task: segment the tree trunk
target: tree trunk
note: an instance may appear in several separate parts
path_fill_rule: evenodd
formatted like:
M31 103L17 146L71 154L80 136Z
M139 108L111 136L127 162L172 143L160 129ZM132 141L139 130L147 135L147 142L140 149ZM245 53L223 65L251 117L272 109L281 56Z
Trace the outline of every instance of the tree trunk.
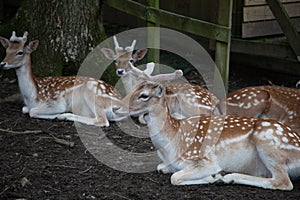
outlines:
M104 29L102 25L101 12L102 0L48 0L44 1L38 0L23 0L20 8L15 18L12 23L12 30L17 30L17 35L22 35L25 30L29 32L28 40L33 40L38 39L40 43L37 51L33 53L33 61L34 71L38 76L61 75L64 66L71 66L74 72L79 68L81 63L87 55L100 41L104 39Z

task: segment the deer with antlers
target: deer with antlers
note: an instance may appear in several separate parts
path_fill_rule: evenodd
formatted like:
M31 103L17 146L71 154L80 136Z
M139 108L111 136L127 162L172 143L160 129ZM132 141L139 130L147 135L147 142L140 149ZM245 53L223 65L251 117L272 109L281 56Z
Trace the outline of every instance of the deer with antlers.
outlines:
M149 129L151 140L158 151L158 155L163 162L156 168L163 173L174 173L171 177L171 183L175 185L204 184L213 183L217 181L255 186L269 189L292 190L293 186L290 178L296 178L300 176L300 135L289 127L279 122L272 120L230 116L201 116L182 119L177 119L172 117L168 108L167 89L163 84L147 81L137 85L134 90L123 99L124 106L114 110L116 113L123 114L128 113L132 115L139 114L144 114Z
M17 37L15 32L13 32L11 37L9 40L3 37L0 37L0 42L6 49L6 56L0 65L4 69L15 69L18 79L19 88L23 98L25 106L22 108L23 113L29 113L30 117L46 119L53 119L55 118L75 121L90 125L105 126L109 126L109 120L121 120L122 118L115 115L112 111L112 107L115 105L119 106L121 97L119 93L110 85L103 81L92 78L75 76L36 78L32 72L31 59L31 53L37 49L38 45L38 40L31 41L27 46L26 42L28 33L26 31L22 37Z
M151 74L154 68L154 64L147 64L145 70L143 71L135 67L134 67L133 63L143 58L147 52L147 49L142 49L138 50L133 54L134 47L136 43L136 40L133 41L131 46L125 48L121 48L115 36L113 38L115 46L115 53L113 50L106 48L101 49L102 53L110 60L114 60L117 68L116 73L120 76L124 86L127 94L139 83L141 78L145 80L160 82L165 85L167 89L168 101L168 105L171 110L171 113L180 118L185 117L203 115L219 114L218 108L215 108L219 101L218 98L207 90L203 88L198 85L186 83L178 82L166 82L166 81L175 79L181 77L183 74L181 70L176 70L175 72L168 74L160 74L152 76Z
M230 93L228 95L225 102L221 103L222 112L232 115L274 119L279 121L291 127L298 132L300 132L300 93L299 89L296 89L278 86L254 86L240 89Z

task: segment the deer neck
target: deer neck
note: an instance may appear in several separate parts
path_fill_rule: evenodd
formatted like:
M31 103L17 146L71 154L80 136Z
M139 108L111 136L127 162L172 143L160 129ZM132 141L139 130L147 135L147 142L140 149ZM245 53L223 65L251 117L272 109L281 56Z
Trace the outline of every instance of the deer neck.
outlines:
M130 71L128 71L127 74L126 74L123 76L121 78L123 85L126 91L126 94L129 94L134 87L137 83L138 81L138 77L135 75Z
M161 103L162 104L157 104L153 106L152 107L149 111L149 115L148 118L147 123L152 141L156 147L157 148L163 148L165 147L173 141L176 137L178 133L179 127L179 121L175 119L171 116L165 99L163 99Z
M25 105L29 105L28 106L34 102L36 98L37 94L36 84L34 78L34 76L32 72L30 55L26 55L25 61L23 65L15 70L18 78L18 82L21 94L22 94Z

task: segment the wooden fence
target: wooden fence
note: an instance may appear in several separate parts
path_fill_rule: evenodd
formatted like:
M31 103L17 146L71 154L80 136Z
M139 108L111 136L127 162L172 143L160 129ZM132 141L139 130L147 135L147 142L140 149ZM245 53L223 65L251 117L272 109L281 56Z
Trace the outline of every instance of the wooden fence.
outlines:
M147 21L147 26L150 27L162 25L166 27L190 33L211 39L216 40L215 53L215 62L219 70L224 82L225 88L228 88L229 60L231 37L232 0L218 0L218 15L216 24L201 20L170 12L165 10L159 9L159 0L146 0L146 5L132 0L105 0L104 2L109 6L128 14L133 15L143 20ZM148 42L159 42L159 33L155 33L148 36ZM159 59L159 51L149 52L150 59L155 61Z

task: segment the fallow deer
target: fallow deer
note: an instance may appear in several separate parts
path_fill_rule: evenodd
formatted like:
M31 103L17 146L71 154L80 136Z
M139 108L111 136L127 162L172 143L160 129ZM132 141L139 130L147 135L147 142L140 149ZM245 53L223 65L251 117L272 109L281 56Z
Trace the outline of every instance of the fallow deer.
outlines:
M46 119L53 119L55 118L81 122L88 125L109 126L109 120L123 119L122 118L115 115L112 111L112 106L121 104L121 95L111 86L103 81L92 78L76 76L36 78L32 72L31 59L31 53L37 49L38 45L38 40L31 41L27 46L26 42L28 33L26 31L22 37L17 37L15 32L13 31L11 38L9 40L3 37L0 37L0 42L6 49L6 56L1 63L1 68L6 69L15 69L18 79L19 88L23 98L25 106L22 108L23 113L29 113L30 117Z
M234 115L250 117L275 119L291 127L298 132L300 131L300 90L298 89L284 87L278 86L254 86L240 89L229 93L226 99L226 104L225 102L221 103L222 112L230 115Z
M294 188L290 178L296 178L300 176L300 135L289 127L275 120L249 118L243 117L225 115L192 117L183 119L176 119L171 116L167 105L168 101L166 95L167 89L163 84L146 81L137 86L134 90L123 99L124 106L114 111L117 113L144 114L149 130L151 140L158 151L158 155L163 162L156 168L163 173L174 173L171 177L171 183L175 185L204 184L213 183L217 181L222 181L226 183L244 184L268 189L291 190Z
M163 83L167 88L169 99L169 106L173 115L179 117L185 117L203 115L219 114L218 108L215 108L219 101L217 97L206 89L199 86L200 85L178 82L165 82ZM173 74L151 76L152 71L153 73L154 66L147 65L146 70L142 71L139 69L133 66L134 62L143 58L148 51L145 49L138 50L135 54L132 55L136 41L134 40L131 46L125 48L125 51L119 44L115 36L113 38L115 46L115 54L113 50L106 48L102 48L101 50L104 55L109 59L115 61L117 69L116 73L120 76L126 91L127 95L139 81L139 77L142 75L149 80L154 81L166 81L175 79L182 76L182 71L177 69Z

